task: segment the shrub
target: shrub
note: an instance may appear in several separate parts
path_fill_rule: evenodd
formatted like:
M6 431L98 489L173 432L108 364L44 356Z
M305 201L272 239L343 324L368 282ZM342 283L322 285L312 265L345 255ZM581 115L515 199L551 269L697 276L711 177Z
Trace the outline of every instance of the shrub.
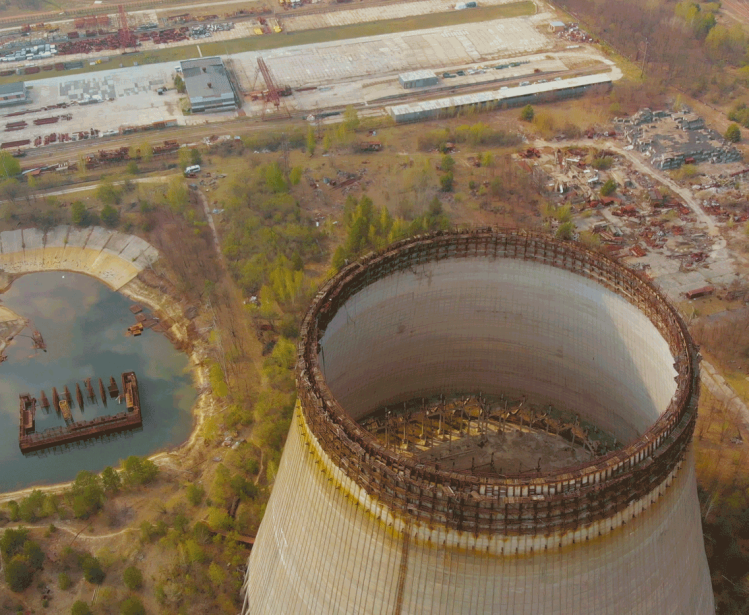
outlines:
M453 187L454 179L452 172L448 172L440 177L440 184L442 192L448 192L452 191Z
M35 570L41 570L43 566L45 555L39 544L29 540L24 544L23 551L26 561L31 568Z
M556 232L556 238L564 240L571 240L573 236L575 228L574 223L571 221L561 223Z
M604 156L602 157L594 158L590 165L597 170L606 170L610 168L613 163L613 158L609 156Z
M615 192L617 187L616 183L613 179L609 178L603 185L600 190L600 195L605 197L610 195Z
M14 558L5 566L5 579L12 592L20 592L27 588L31 583L33 578L33 571L22 559Z
M123 579L126 587L131 590L137 590L143 587L143 577L141 571L133 565L124 570Z
M106 204L103 208L101 212L101 219L103 223L107 226L111 228L116 227L119 222L120 215L118 210L110 204Z
M442 158L440 166L442 170L448 172L452 171L455 165L455 160L449 154L445 154Z
M134 597L129 597L123 601L120 606L120 615L145 615L146 612L143 604L138 598Z
M95 556L88 555L83 558L82 567L85 579L90 583L100 585L104 581L106 574L103 570L99 561Z
M732 143L738 143L741 139L741 132L739 127L736 123L732 123L727 129L724 136L726 140Z
M528 103L521 111L520 118L522 121L529 122L533 121L535 114L533 107Z
M92 615L91 611L87 603L83 601L79 600L74 603L71 611L71 615Z
M72 584L72 582L68 574L62 571L58 576L58 585L61 590L66 590L70 588Z
M200 486L192 483L187 486L186 492L188 500L193 506L197 506L201 504L205 494L205 490Z

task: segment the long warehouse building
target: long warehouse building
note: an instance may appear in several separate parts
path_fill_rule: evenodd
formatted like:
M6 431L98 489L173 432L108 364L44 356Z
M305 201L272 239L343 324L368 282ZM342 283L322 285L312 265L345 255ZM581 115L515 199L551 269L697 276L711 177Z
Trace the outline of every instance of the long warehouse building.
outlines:
M611 74L596 74L542 83L535 83L491 91L467 94L386 107L387 112L398 123L419 121L452 115L458 111L470 108L478 111L495 109L503 106L520 106L528 104L575 97L596 89L608 89L612 83Z
M698 504L692 445L699 386L699 355L680 316L647 281L602 254L534 232L482 228L472 232L425 235L402 241L345 267L321 289L303 321L297 366L298 401L270 500L249 559L244 588L244 614L345 615L479 614L713 615L715 611Z

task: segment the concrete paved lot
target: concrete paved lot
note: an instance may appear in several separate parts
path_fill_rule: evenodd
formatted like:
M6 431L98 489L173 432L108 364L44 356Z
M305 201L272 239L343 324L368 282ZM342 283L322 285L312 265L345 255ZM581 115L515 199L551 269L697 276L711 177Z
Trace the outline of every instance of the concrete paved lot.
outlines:
M402 33L369 37L346 41L340 41L237 54L233 57L240 81L250 90L258 55L264 58L278 82L293 87L316 86L365 77L392 75L417 69L446 67L536 52L551 45L551 41L534 27L539 15L532 18L512 18Z

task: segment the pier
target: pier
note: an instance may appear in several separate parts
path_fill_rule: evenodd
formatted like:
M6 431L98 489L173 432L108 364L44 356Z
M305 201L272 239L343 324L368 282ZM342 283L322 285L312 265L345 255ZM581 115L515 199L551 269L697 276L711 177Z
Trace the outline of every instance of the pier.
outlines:
M31 453L51 448L67 446L77 442L91 440L140 428L142 427L141 405L136 374L132 372L124 372L121 376L122 398L125 402L125 411L109 416L98 417L85 421L74 421L69 404L65 399L59 401L59 408L66 422L65 426L47 429L40 433L35 433L34 416L36 405L36 399L27 394L20 395L20 423L19 446L23 454ZM116 381L111 377L111 382L117 391ZM53 388L53 400L57 395L56 389Z

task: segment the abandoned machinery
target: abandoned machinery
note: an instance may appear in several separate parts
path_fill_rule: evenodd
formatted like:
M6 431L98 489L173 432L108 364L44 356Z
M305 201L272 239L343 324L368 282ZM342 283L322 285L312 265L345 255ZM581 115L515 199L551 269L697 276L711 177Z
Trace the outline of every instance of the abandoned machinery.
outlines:
M99 378L99 389L102 403L107 406L107 390L109 397L125 403L125 411L113 415L96 417L89 420L75 420L72 413L73 409L72 395L67 385L64 388L64 397L60 396L55 386L52 390L52 405L43 390L38 401L28 393L20 395L20 416L19 447L24 454L36 452L55 447L63 447L81 442L110 436L142 427L142 417L137 378L134 372L124 372L121 376L122 395L113 376L106 391L103 381ZM50 405L63 419L66 425L46 429L40 433L36 433L36 414L38 402L45 411L49 413ZM96 393L90 377L84 381L88 402L97 403ZM80 385L76 382L76 399L79 410L83 411L84 407L83 395Z

